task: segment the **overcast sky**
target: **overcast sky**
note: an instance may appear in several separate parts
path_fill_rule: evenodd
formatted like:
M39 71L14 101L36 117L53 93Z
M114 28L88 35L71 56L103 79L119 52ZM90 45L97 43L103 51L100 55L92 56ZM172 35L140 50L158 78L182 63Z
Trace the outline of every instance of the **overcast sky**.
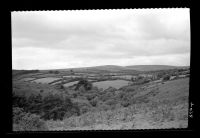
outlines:
M136 9L132 10L94 10L58 11L12 12L12 63L13 69L57 69L62 68L85 67L103 65L119 65L123 66L130 65L165 65L186 66L190 65L190 22L189 9Z

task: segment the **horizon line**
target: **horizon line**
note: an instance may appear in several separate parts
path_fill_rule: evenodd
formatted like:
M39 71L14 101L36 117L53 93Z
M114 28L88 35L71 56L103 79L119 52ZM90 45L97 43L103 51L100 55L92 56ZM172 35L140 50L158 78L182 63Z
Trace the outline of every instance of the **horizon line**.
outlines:
M190 67L190 65L177 65L179 66L175 65L170 65L156 64L147 64L133 65L127 65L123 66L119 65L114 65L110 64L108 65L104 65L90 66L86 66L76 67L66 68L68 67L64 68L50 69L51 68L47 69L13 69L12 67L12 70L58 70L69 69L84 68L96 67L105 66L117 66L121 67L134 66L167 66L182 67Z

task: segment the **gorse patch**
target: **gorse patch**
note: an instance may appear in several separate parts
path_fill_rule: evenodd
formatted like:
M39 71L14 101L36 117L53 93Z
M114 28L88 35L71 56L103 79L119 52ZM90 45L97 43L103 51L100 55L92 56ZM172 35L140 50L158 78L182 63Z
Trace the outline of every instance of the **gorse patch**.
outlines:
M25 111L21 108L15 107L13 109L13 131L43 131L48 130L48 129L44 121L44 120L41 119L39 115L23 112Z
M80 110L76 104L73 104L71 100L67 97L66 96L64 97L60 95L55 95L51 94L43 98L42 97L41 95L32 95L27 99L26 97L22 96L13 95L13 106L22 108L27 112L28 112L40 115L41 117L42 118L46 120L48 119L52 119L56 120L58 119L62 120L65 117L69 117L73 115L78 115L80 114Z

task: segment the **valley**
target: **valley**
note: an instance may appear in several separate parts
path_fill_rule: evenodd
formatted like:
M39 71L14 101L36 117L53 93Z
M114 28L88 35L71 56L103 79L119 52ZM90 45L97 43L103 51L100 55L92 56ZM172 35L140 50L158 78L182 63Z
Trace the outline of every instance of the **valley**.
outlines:
M33 73L22 73L19 70L20 75L15 74L13 77L13 94L20 99L20 96L28 100L32 98L38 99L37 96L39 96L40 101L34 102L30 109L28 104L27 107L21 106L27 112L38 115L45 123L47 130L89 130L104 129L108 130L117 129L147 129L182 128L187 128L188 124L188 108L189 86L189 79L190 71L188 67L180 68L176 68L160 70L147 71L135 70L127 72L112 70L106 66L107 70L104 68L93 70L84 71L80 69L78 70L53 70L37 71ZM62 112L58 104L51 104L51 109L47 108L44 108L45 101L48 101L48 97L55 97L59 98L67 97L71 102L72 107L76 107L69 110L64 110L69 107L62 107ZM15 100L17 107L19 107L19 103ZM16 132L19 128L15 126Z

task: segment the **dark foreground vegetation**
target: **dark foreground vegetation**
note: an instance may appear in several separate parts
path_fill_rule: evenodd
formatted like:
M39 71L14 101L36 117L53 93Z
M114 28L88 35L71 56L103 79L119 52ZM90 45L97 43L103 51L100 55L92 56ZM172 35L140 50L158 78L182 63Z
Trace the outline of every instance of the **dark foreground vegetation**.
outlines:
M42 97L41 95L32 95L28 98L24 96L19 96L14 94L13 97L13 105L14 115L13 113L14 119L15 129L19 130L18 129L18 128L23 129L30 129L26 127L26 123L30 122L31 129L35 130L38 127L38 130L42 130L46 129L44 126L43 120L51 120L49 119L57 120L61 120L65 117L69 117L73 115L79 115L80 113L79 109L77 105L72 103L70 99L66 96L64 97L60 95L49 95L43 98ZM37 124L39 125L37 126L33 126Z

